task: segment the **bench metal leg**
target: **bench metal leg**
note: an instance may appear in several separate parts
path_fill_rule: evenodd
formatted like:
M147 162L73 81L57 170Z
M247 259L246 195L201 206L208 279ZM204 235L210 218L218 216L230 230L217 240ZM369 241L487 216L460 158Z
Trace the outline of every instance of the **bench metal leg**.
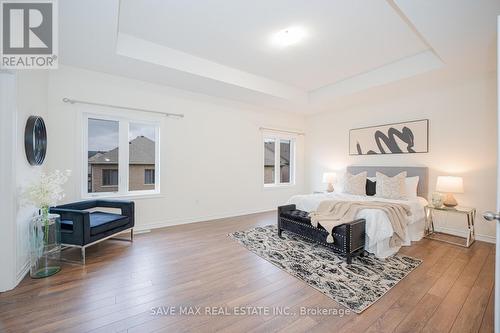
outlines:
M131 228L130 231L130 239L125 238L113 237L109 237L109 239L115 240L126 241L133 242L134 236L133 232L133 228Z

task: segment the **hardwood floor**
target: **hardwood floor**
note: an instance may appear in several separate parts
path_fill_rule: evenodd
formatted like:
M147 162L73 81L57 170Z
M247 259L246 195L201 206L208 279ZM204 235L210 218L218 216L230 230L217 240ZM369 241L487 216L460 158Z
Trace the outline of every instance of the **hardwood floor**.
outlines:
M62 271L53 277L39 280L25 278L15 290L0 294L0 332L174 332L181 331L268 332L272 331L295 332L485 332L493 332L494 245L476 241L470 249L425 239L401 250L405 254L423 259L423 263L376 303L360 315L329 316L299 315L292 316L224 315L219 316L197 315L152 315L152 308L157 312L158 307L189 306L211 307L259 306L272 308L282 306L298 312L300 307L338 309L345 309L329 298L257 256L227 237L228 233L256 226L275 223L275 213L271 212L154 230L150 233L136 235L134 243L107 241L88 249L86 267L65 264Z

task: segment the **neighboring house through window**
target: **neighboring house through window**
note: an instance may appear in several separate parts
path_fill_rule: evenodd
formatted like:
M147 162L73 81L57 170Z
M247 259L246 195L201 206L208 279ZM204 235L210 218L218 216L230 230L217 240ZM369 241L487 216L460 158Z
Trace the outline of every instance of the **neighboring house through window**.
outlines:
M287 185L294 184L295 180L295 141L293 138L277 136L278 135L266 135L264 138L264 185L266 186Z
M158 192L159 186L156 170L159 164L159 122L142 122L120 118L97 116L86 116L86 136L85 149L87 158L86 169L85 190L87 195L126 194L133 193L137 194Z

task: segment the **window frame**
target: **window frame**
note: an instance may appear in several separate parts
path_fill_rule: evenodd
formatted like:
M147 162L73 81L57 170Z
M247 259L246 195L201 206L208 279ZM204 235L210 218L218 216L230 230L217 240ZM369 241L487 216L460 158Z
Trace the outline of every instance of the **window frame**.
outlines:
M155 188L152 190L129 190L129 131L130 123L147 125L155 127L155 170L160 170L160 147L161 143L160 139L161 125L161 121L158 119L145 120L146 117L142 118L131 116L114 116L106 114L96 113L86 113L83 113L82 156L81 154L82 177L81 195L83 199L94 198L98 197L101 198L106 197L110 198L123 197L129 197L157 195L161 193L160 182L160 172L155 172ZM88 155L88 131L89 119L93 119L118 122L119 128L119 136L118 179L118 191L114 192L88 192L88 174L89 170Z
M290 187L295 186L296 182L296 137L291 135L286 135L274 133L264 133L261 141L262 157L262 162L261 166L262 170L262 183L265 188L271 188ZM265 172L264 168L265 164L265 144L266 140L274 140L275 144L274 173L274 183L265 183ZM290 181L285 183L281 182L280 154L281 150L281 141L283 140L290 141Z

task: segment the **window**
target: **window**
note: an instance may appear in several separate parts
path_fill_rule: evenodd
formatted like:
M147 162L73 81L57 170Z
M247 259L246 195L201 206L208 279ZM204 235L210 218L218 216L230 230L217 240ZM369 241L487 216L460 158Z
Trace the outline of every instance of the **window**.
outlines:
M116 169L103 169L102 172L102 186L118 186L118 170Z
M264 186L270 186L292 184L294 183L294 155L295 143L294 139L290 138L275 136L266 136L264 139Z
M264 184L275 184L275 153L276 152L275 145L275 139L265 139L264 142L265 155L264 168Z
M155 141L155 134L156 130L155 126L149 124L135 123L130 122L129 127L129 191L141 191L154 189L155 179L155 172L154 174L156 160Z
M155 183L155 170L153 169L147 169L145 170L144 179L145 179L144 182L145 185L154 185Z
M88 169L88 193L111 192L118 192L118 182L119 174L118 167L119 145L119 122L117 121L102 119L88 119L88 145L87 149ZM115 183L111 182L111 167L114 171ZM114 187L110 187L113 183Z
M156 171L159 164L159 123L130 120L128 119L97 116L85 116L85 160L85 179L84 194L93 196L104 195L148 194L159 192L159 180Z
M280 171L279 169L280 177L280 183L290 183L291 181L290 167L291 163L291 140L280 140Z

